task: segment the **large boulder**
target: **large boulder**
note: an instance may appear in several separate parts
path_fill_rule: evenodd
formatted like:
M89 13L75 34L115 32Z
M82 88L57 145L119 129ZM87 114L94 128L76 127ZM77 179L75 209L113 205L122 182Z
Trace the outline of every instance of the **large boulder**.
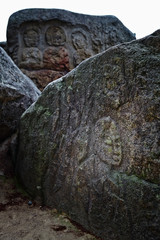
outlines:
M123 25L119 19L113 16L93 16L75 13L58 9L26 9L17 12L10 16L7 29L7 40L8 52L14 61L23 72L32 79L41 90L50 82L64 75L76 66L83 60L100 52L113 45L135 39L135 36Z
M40 197L44 204L66 212L72 219L103 239L126 240L158 240L160 235L160 140L160 84L160 30L151 35L139 40L118 45L110 48L106 51L82 62L78 67L63 77L48 85L42 93L39 99L23 114L20 125L19 148L16 166L17 174L27 191L34 197Z
M7 170L7 165L8 167L10 157L8 153L11 141L15 138L15 134L17 130L20 118L22 114L33 102L37 100L37 99L40 94L40 92L31 80L21 72L4 50L0 47L0 167L1 171L9 171L9 169Z

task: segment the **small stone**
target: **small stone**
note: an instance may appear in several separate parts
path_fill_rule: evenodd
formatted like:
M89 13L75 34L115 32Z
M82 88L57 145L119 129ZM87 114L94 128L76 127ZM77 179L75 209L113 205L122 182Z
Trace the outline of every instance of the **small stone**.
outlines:
M0 171L0 176L4 176L4 172L2 171Z
M33 204L32 201L28 201L28 205L31 206Z

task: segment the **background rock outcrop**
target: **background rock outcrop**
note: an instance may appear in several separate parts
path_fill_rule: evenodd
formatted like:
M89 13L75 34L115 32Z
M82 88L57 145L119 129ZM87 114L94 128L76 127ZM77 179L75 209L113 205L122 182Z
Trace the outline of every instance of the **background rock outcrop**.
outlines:
M7 30L7 41L8 53L20 69L28 76L32 79L41 90L50 82L64 75L85 59L98 53L103 51L109 47L119 43L130 41L136 38L134 34L129 31L115 16L94 16L79 14L63 10L55 9L25 9L27 10L22 10L13 14L9 19Z
M73 219L95 234L103 239L126 240L158 240L160 235L160 152L160 108L160 30L145 38L118 45L110 48L106 51L84 61L75 69L63 77L48 85L39 98L23 115L20 126L19 147L16 169L18 177L24 185L27 191L35 197L40 197L45 204L65 212Z
M10 164L9 148L11 143L16 136L14 134L16 133L20 118L22 114L33 102L37 100L37 99L40 94L40 92L31 80L21 72L4 50L0 47L0 167L1 171L5 171L9 171L9 169L7 170L7 165Z

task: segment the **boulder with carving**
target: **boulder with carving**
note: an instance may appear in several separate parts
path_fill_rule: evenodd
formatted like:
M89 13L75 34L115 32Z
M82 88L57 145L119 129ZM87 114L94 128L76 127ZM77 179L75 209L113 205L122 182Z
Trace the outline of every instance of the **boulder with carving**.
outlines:
M130 41L136 38L134 34L129 31L115 16L93 16L80 14L58 9L27 9L14 13L9 19L7 31L7 39L8 53L23 72L32 79L41 90L50 82L64 75L85 59L98 53L103 51L109 47L119 43Z
M121 44L110 48L104 52L84 61L80 65L65 76L48 85L43 92L38 100L26 111L21 120L20 128L19 147L16 169L18 177L32 196L41 198L44 204L58 209L67 213L71 219L77 222L90 231L103 239L126 240L158 240L160 235L160 152L160 54L160 30L140 40Z

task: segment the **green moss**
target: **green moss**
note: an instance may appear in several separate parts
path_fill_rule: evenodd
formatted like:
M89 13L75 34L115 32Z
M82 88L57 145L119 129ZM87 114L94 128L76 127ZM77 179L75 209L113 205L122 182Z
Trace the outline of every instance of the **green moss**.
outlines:
M143 185L149 185L156 188L158 187L157 183L152 183L145 180L140 177L135 175L136 174L129 175L125 173L120 173L116 171L113 171L111 174L111 175L113 178L114 179L115 179L117 185L122 186L123 184L123 180L125 180L132 185L133 184L138 187L138 186Z
M122 62L122 58L117 56L118 57L114 57L114 59L113 59L116 64L118 64Z
M157 200L160 201L160 194L157 194L156 197Z
M72 86L70 86L69 85L68 90L73 90Z
M48 110L46 110L44 114L49 117L50 116L53 114Z
M67 88L71 90L72 90L72 85L74 81L74 76L72 75L70 75L70 78L69 76L65 82Z
M57 143L53 143L52 146L52 150L55 150L57 148L58 144Z
M59 81L55 83L55 86L58 91L60 91L63 87L63 82L61 81Z
M49 108L44 107L43 105L35 104L35 112L39 115L44 114L48 116L51 116L52 114L49 109Z
M112 145L113 144L111 139L106 139L105 142L107 145Z
M108 152L110 153L114 152L113 151L112 147L108 147Z

